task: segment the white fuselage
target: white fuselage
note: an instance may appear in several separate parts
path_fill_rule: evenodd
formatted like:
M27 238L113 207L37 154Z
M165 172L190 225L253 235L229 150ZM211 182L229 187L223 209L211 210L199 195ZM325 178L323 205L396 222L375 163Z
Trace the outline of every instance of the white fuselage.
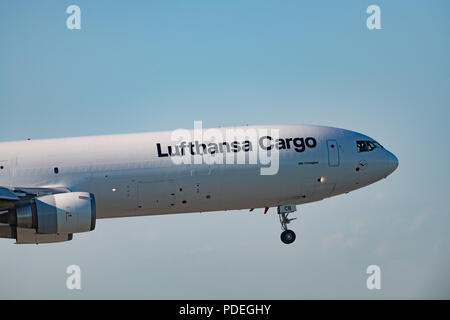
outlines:
M0 143L0 186L11 188L63 188L73 191L89 192L95 195L97 210L97 218L106 218L162 214L272 207L285 204L301 204L352 191L384 178L396 169L398 162L393 154L381 147L358 153L356 141L374 141L368 137L352 131L322 126L271 126L267 127L240 127L244 130L265 128L278 129L280 139L313 137L317 143L315 147L299 152L292 147L279 150L279 168L276 175L261 175L261 164L176 164L171 156L160 156L168 153L168 146L174 146L170 132L145 133L57 139L20 141ZM216 129L224 133L226 128ZM266 139L267 144L274 142Z

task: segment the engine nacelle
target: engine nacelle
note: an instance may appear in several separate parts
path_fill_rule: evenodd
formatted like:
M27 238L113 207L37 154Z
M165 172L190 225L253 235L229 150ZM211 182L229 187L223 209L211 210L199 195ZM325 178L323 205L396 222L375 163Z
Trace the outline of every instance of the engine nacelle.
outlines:
M39 234L71 234L91 231L95 229L96 219L96 208L94 195L86 192L71 192L67 193L63 193L43 196L32 199L30 203L24 206L17 207L14 211L10 213L10 225L19 228L33 229Z

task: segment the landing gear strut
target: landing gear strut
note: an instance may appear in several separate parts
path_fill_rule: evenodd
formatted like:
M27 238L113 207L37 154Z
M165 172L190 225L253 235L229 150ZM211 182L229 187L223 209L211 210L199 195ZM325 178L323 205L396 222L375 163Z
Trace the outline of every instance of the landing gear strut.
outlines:
M296 238L294 231L288 229L287 225L292 221L296 219L297 218L290 218L288 217L290 213L292 213L296 211L296 206L294 205L285 205L283 206L278 206L277 212L278 212L281 225L283 231L281 235L281 241L285 244L290 244L294 242Z

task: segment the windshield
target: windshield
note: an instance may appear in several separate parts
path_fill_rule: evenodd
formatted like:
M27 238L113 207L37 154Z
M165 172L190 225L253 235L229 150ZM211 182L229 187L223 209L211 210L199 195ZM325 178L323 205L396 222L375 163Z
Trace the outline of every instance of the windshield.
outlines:
M363 140L358 140L360 141L356 141L357 147L357 151L360 152L368 152L373 150L377 148L383 148L380 144L375 141Z

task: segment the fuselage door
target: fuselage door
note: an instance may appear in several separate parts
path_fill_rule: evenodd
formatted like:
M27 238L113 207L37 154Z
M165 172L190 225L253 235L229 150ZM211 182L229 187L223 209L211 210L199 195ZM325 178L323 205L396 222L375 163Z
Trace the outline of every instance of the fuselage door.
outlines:
M328 156L328 162L330 167L335 167L339 166L340 163L339 148L337 141L333 139L329 140L327 140Z

